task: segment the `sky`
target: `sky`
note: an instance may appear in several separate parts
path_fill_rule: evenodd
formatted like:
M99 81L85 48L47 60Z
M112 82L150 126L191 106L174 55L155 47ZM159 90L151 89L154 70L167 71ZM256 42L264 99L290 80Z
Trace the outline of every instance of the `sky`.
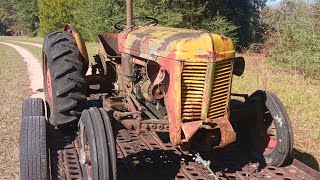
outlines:
M282 0L268 0L267 5L270 5L275 4L281 1Z

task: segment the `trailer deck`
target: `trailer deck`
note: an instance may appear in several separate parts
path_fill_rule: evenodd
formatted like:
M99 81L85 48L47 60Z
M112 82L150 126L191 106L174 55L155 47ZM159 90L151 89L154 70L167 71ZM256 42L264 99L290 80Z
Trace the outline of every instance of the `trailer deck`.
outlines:
M223 149L201 154L202 158L211 162L210 168L216 175L212 175L208 169L203 164L194 162L196 157L182 154L180 150L169 143L165 137L161 137L161 133L157 133L150 131L143 131L138 137L134 131L124 129L119 131L117 138L117 155L118 179L141 179L145 180L182 179L198 180L217 179L280 179L284 180L297 179L320 179L320 173L317 172L295 159L288 166L278 168L264 165L264 163L253 157L250 151L238 143L235 143ZM58 130L50 129L49 134L50 170L52 179L68 179L66 180L82 179L82 173L78 155L79 149L77 132L64 134Z

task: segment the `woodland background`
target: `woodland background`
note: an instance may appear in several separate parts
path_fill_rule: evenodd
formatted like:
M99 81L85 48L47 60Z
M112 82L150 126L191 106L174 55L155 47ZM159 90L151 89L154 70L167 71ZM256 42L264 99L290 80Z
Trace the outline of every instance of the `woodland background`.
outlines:
M320 0L283 0L270 6L266 6L267 0L156 0L134 0L134 15L139 16L147 15L157 18L162 26L166 26L195 29L199 29L225 35L233 38L237 46L237 51L250 51L266 53L276 65L296 71L306 76L310 76L319 78L320 70ZM97 34L107 32L111 33L116 31L113 26L114 23L125 16L125 0L0 0L0 35L7 35L42 36L47 32L61 29L65 23L69 23L77 27L87 41L96 41Z

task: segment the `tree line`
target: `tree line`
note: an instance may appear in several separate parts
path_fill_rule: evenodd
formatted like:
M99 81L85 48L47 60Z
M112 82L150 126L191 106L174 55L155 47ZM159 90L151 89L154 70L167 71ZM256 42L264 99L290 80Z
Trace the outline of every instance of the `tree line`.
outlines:
M86 40L95 41L97 34L105 32L116 32L112 25L118 20L125 17L125 0L27 0L0 0L0 34L6 34L8 30L17 35L43 36L47 32L63 28L63 23L70 23L77 27L83 35ZM231 37L236 40L239 47L248 47L252 42L259 41L261 30L260 15L261 11L266 5L266 0L189 0L134 0L134 16L149 16L157 18L162 26L166 26L183 28L198 29L221 34Z
M292 69L301 74L314 77L320 80L320 0L284 0L276 6L272 8L265 8L262 13L263 15L262 22L268 26L267 30L265 33L263 47L271 58L275 64L288 69Z
M134 16L150 16L159 19L159 25L182 28L197 29L220 34L230 37L236 42L236 46L238 50L245 50L264 51L273 59L276 64L293 69L307 75L319 75L320 71L320 0L283 0L279 3L271 7L266 6L267 0L156 0L133 0L134 4ZM52 31L62 29L65 23L69 23L75 26L81 33L85 40L90 41L96 41L97 34L104 33L113 33L117 31L113 26L115 22L125 17L125 0L0 0L0 35L7 35L12 34L17 35L42 36L46 33Z

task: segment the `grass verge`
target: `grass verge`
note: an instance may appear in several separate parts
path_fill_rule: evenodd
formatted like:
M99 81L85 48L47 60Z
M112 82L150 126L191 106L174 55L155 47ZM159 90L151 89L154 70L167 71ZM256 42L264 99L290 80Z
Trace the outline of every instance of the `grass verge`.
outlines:
M40 43L40 45L43 41L43 38L41 37L34 37L18 36L0 36L0 40L5 40L18 41L29 42L36 43Z
M20 41L15 41L1 40L0 38L0 41L7 42L12 44L17 45L25 49L31 53L35 58L41 62L42 56L42 52L41 48L36 46L22 43L18 42Z
M26 75L27 72L25 63L23 61L21 56L12 48L2 44L0 44L0 58L1 56L0 65L1 69L0 74L0 108L0 151L0 169L1 179L19 179L19 138L21 111L21 104L23 99L27 96L28 90L29 81Z
M0 37L0 41L6 42L18 45L24 48L30 52L39 60L41 60L42 56L41 52L41 48L36 46L22 43L18 43L21 42L28 42L42 44L43 40L43 38L37 37L32 38L28 37L16 37L2 36L4 37ZM90 62L91 63L95 63L94 60L93 56L99 52L99 43L89 42L87 42L86 45Z

